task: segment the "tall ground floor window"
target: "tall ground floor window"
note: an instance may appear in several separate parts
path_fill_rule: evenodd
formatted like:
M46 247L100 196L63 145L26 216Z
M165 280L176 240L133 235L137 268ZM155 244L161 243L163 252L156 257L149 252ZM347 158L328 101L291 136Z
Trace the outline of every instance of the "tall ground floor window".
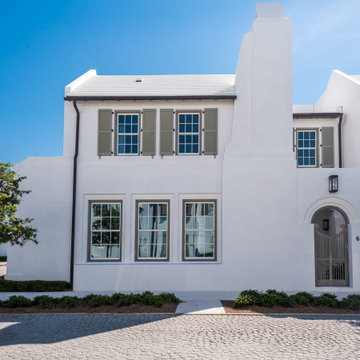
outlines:
M135 248L137 261L165 261L169 259L169 200L162 200L146 201L138 200L136 203L136 241Z
M120 261L121 257L121 223L122 201L90 201L89 204L89 253L89 260L115 260Z
M183 260L216 260L216 200L183 200Z

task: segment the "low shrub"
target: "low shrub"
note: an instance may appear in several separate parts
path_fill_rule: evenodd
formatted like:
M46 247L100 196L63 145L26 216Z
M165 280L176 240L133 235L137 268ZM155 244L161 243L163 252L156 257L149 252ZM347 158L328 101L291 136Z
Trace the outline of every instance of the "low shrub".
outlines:
M54 307L58 304L59 300L58 298L51 297L47 295L42 295L34 298L33 303L33 305L39 305L40 308L45 309L50 309Z
M82 299L76 296L65 296L60 299L60 303L62 307L69 308L74 308L80 306L82 302Z
M114 304L114 300L112 296L107 295L103 295L91 294L83 298L83 301L88 305L91 307L97 307L107 305L112 305Z
M243 307L253 305L261 305L262 301L262 294L256 290L243 290L235 300L234 303L235 307Z
M271 289L267 291L263 294L261 294L261 299L260 304L263 306L268 307L272 307L276 305L286 306L290 306L289 305L288 295L284 292L278 291Z
M63 281L45 281L39 280L23 281L19 281L5 280L2 276L0 279L0 292L15 292L19 291L24 292L35 292L58 291L65 291L70 289L70 283Z
M120 294L114 294L113 297L117 306L128 306L132 304L132 300L130 296L129 295L118 293Z
M165 303L178 303L180 302L179 298L176 297L175 294L171 293L164 292L158 295L158 296L164 299Z
M32 305L32 301L29 299L23 296L12 295L14 296L10 296L9 299L3 304L7 307L13 308L22 307L28 307Z
M337 307L340 303L334 294L326 293L316 297L307 292L301 292L288 296L285 292L269 289L265 293L254 290L248 290L242 291L234 301L234 307L242 308L241 307L256 305L267 307L272 307L276 305L287 307L294 307L299 305L306 306L315 305L317 306L322 305L330 307ZM350 295L341 302L341 306L348 309L360 310L360 295Z
M352 294L350 295L349 295L345 298L343 298L340 302L340 306L351 310L356 311L360 310L360 295Z
M292 297L297 305L301 305L306 306L312 305L314 302L314 296L311 294L307 292L299 292L295 294Z
M150 305L160 307L167 303L178 303L180 300L172 293L162 293L158 295L154 295L151 291L147 291L141 294L125 294L117 293L112 296L115 303L119 306L127 306L133 304Z
M339 306L339 301L336 296L336 295L328 293L325 293L319 296L315 297L314 298L314 304L317 306L322 306L335 307Z

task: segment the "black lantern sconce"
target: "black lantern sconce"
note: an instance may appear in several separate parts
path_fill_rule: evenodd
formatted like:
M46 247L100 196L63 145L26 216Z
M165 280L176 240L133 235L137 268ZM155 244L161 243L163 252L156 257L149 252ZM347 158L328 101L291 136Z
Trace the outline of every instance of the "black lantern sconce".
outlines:
M329 192L332 193L336 193L338 190L338 175L332 175L330 176L329 177Z

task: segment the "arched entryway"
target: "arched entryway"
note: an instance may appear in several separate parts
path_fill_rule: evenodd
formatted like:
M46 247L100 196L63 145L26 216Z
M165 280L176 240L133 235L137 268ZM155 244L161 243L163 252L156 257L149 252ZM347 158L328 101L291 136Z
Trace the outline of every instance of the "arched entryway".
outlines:
M317 211L312 218L312 223L314 224L315 238L315 278L316 286L349 286L348 243L348 220L346 215L339 209L335 207L326 207Z

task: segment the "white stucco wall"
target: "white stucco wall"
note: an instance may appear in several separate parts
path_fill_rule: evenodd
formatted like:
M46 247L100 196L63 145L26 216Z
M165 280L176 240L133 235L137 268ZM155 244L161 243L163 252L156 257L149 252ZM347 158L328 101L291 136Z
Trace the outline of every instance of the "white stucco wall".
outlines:
M324 93L315 104L316 111L340 111L344 112L342 129L343 147L343 167L360 167L360 145L358 139L358 137L354 135L360 133L360 123L359 119L360 109L360 104L359 100L360 96L360 82L338 70L334 70L331 74L327 87Z
M72 189L71 185L72 163L71 158L59 157L42 157L36 158L32 157L27 159L16 166L16 171L22 175L26 175L27 179L22 182L23 189L31 189L31 193L24 196L18 211L19 216L34 218L32 225L38 229L38 238L39 244L27 243L24 247L14 246L8 246L8 261L6 278L12 280L28 280L32 279L55 280L69 280L70 231L71 217L71 201Z
M248 288L319 291L315 286L314 251L314 231L310 217L322 206L338 206L349 216L350 286L342 288L319 288L328 291L360 291L360 242L355 239L360 233L359 213L360 203L359 191L360 169L357 161L355 140L348 140L357 130L356 116L360 110L353 102L358 90L336 73L332 75L327 91L315 106L308 106L316 111L335 111L340 104L346 113L344 125L345 150L345 166L357 167L344 169L297 169L292 146L292 126L322 126L334 123L331 119L292 120L292 54L291 21L284 16L282 5L267 5L257 7L257 16L251 32L245 35L239 55L236 78L237 100L81 102L77 102L81 116L79 146L75 244L74 290L163 291L187 290L200 291L237 291ZM16 168L29 177L25 185L33 190L21 207L21 214L34 217L39 230L40 245L9 249L8 279L69 279L69 268L72 180L72 159L74 148L76 114L72 104L65 103L64 158L29 158ZM219 156L211 156L114 156L97 158L97 133L98 109L127 110L156 109L158 130L160 109L199 110L214 107L219 109ZM170 199L170 262L154 262L140 263L134 261L135 203L137 199ZM200 263L181 261L182 233L182 199L216 199L218 203L217 232L217 261ZM100 262L92 263L87 261L88 238L88 200L123 200L122 229L122 262ZM331 196L328 192L328 175L339 175L339 192ZM336 87L346 92L351 101L340 96Z

